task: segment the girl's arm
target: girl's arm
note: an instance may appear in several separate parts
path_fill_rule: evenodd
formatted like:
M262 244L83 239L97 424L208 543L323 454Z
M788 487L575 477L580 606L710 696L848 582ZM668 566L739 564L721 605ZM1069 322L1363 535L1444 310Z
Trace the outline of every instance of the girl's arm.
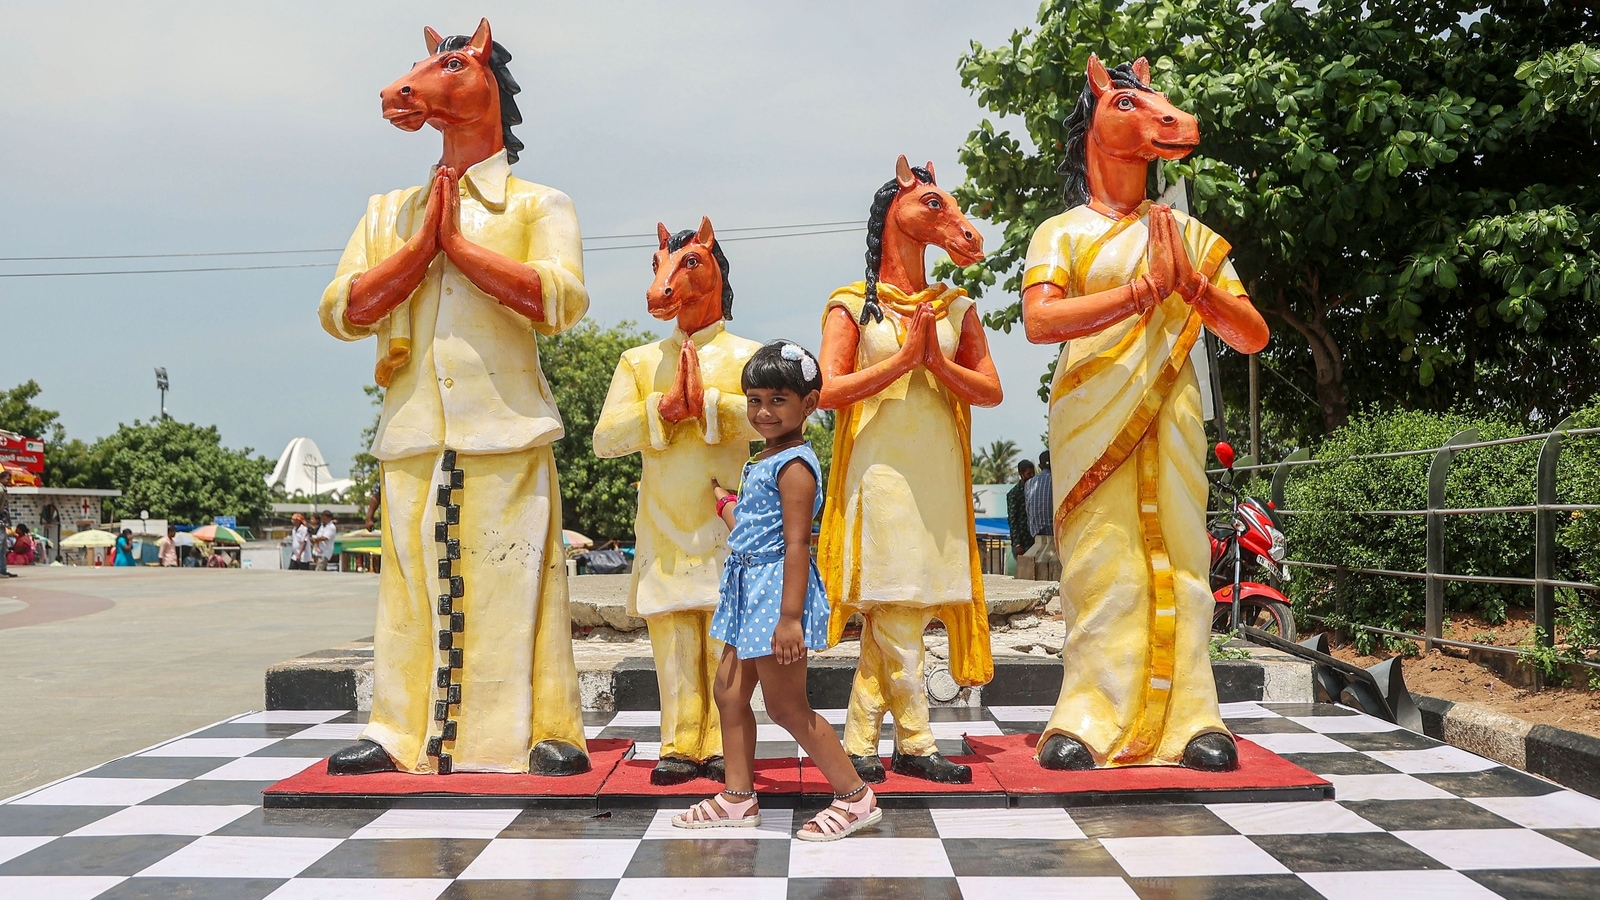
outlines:
M735 524L735 512L734 507L737 501L737 495L721 486L717 479L713 477L712 481L713 491L719 517L723 520L731 532ZM731 497L735 499L724 502L724 498Z
M801 662L805 659L806 646L801 620L807 595L810 571L810 541L818 481L811 468L798 458L784 465L778 476L778 482L783 522L784 554L782 596L780 617L773 639L773 653L780 665Z

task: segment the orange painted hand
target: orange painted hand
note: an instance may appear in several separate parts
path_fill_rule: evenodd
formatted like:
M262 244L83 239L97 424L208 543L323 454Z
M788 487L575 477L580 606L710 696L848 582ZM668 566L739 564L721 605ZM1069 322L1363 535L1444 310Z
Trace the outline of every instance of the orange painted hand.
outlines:
M454 257L460 244L464 239L460 231L460 200L457 174L452 167L440 167L436 176L435 186L440 202L440 216L437 224L439 244L448 256Z
M903 371L910 371L918 366L928 364L928 350L930 339L935 333L935 318L929 305L925 303L919 303L909 320L905 338L898 356L903 359Z
M1154 295L1154 303L1160 303L1176 289L1178 282L1178 259L1182 258L1187 264L1187 253L1180 240L1174 240L1175 226L1170 207L1163 205L1153 205L1148 212L1148 252L1149 272L1147 276L1149 289Z
M781 666L805 660L806 651L803 628L798 617L780 616L772 641L773 655Z
M681 348L674 383L664 396L657 410L665 421L674 423L702 416L704 411L704 386L700 371L697 349L691 340L685 340Z

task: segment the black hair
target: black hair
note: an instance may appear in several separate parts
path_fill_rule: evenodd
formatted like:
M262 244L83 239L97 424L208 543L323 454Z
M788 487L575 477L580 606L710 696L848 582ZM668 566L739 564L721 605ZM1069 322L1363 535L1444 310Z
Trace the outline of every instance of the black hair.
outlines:
M742 372L741 381L742 390L747 392L752 389L789 390L802 398L814 391L820 391L823 384L820 368L815 358L808 350L787 340L779 339L764 344L747 362ZM802 354L802 359L791 359L783 356L785 349L792 346ZM814 375L809 379L805 377L805 359L809 359Z
M511 127L522 124L523 119L514 97L520 91L520 87L507 68L507 64L513 57L498 41L492 41L492 49L489 60L489 67L498 87L504 147L507 153L508 162L515 163L525 145L512 132ZM470 44L471 37L462 35L455 35L442 39L434 54L464 49Z
M867 228L866 275L866 285L863 309L859 320L861 325L867 325L869 318L881 322L883 314L877 298L877 286L882 264L882 238L886 224L888 211L901 189L898 178L890 180L877 190L870 210ZM911 166L911 171L918 181L925 184L935 184L932 172L923 167Z
M1035 465L1032 460L1024 459L1018 462L1016 467L1019 471L1024 468L1031 470L1035 470Z
M711 254L719 266L722 277L722 316L724 320L733 320L733 290L728 276L729 270L729 263L722 249L721 242L714 240L710 249ZM667 249L672 253L681 249L696 235L698 231L686 229L671 235L668 239Z
M1068 131L1063 147L1065 156L1056 173L1066 175L1063 190L1066 205L1069 209L1089 203L1090 197L1087 180L1086 146L1096 107L1096 98L1092 85L1087 82L1074 108L1063 123ZM1152 88L1135 74L1132 64L1124 62L1107 70L1113 86L1153 92Z
M1044 449L1039 456L1039 468L1050 468L1050 451Z

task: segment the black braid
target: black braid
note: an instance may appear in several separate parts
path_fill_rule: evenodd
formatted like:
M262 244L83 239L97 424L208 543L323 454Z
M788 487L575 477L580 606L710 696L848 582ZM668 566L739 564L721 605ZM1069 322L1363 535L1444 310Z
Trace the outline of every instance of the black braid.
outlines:
M877 296L877 286L882 264L882 240L889 209L901 190L897 177L887 182L876 192L869 215L867 239L865 300L860 319L860 325L867 325L869 318L879 322L884 318ZM926 168L913 166L911 170L916 179L922 183L934 184L933 174Z

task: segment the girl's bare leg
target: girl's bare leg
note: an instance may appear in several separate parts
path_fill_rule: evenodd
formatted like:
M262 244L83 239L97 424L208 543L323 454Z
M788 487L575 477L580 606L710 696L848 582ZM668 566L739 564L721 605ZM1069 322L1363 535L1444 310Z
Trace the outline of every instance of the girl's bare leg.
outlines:
M753 660L761 683L768 716L792 735L816 764L837 795L857 790L862 783L831 725L810 707L806 689L806 661L783 665L770 656ZM728 786L733 787L731 756ZM728 720L724 717L725 735Z
M753 767L756 744L756 723L751 707L751 699L757 683L757 668L754 661L740 661L733 646L726 646L718 666L714 689L714 698L719 710L726 772L726 788L731 791L753 792ZM727 799L741 801L748 798L731 797Z

